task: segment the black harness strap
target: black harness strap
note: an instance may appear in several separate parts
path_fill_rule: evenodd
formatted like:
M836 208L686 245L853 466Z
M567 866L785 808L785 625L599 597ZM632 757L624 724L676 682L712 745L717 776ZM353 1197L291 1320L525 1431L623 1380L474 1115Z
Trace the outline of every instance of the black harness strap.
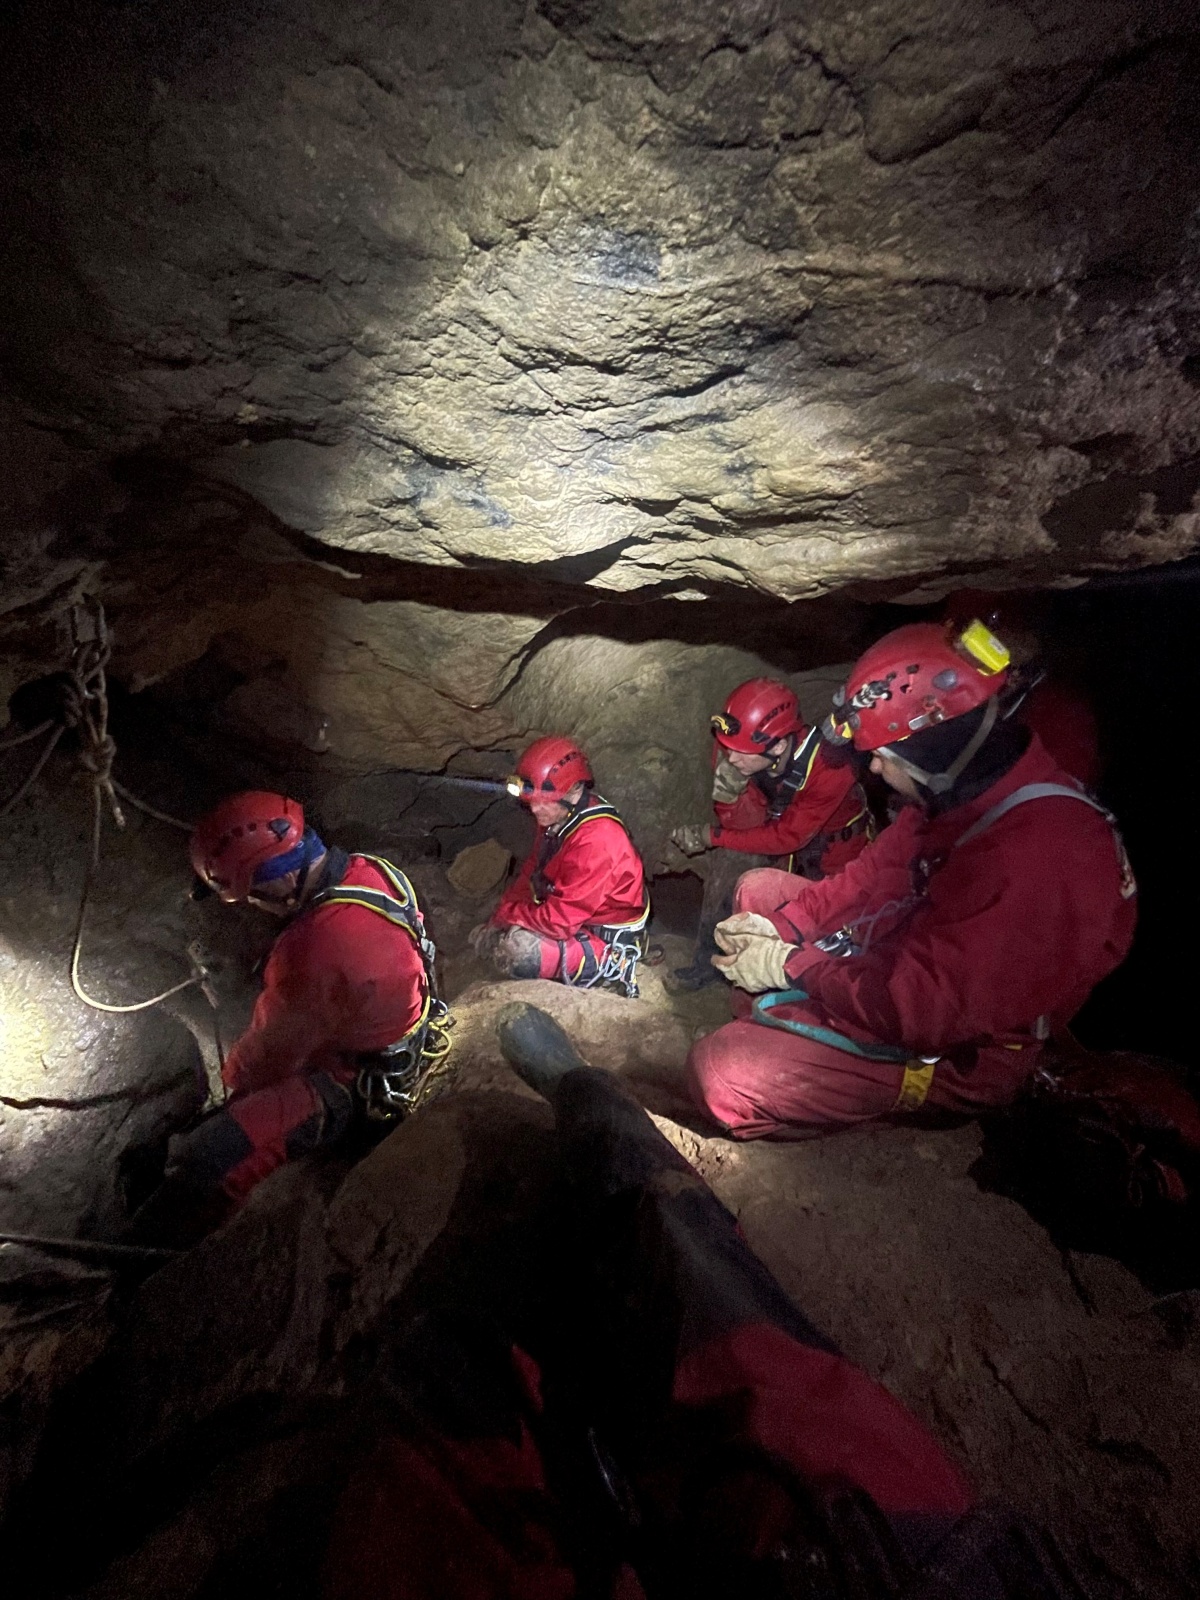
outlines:
M768 800L768 816L771 821L779 820L797 795L807 784L822 741L820 727L813 727L803 741L795 748L778 778L766 773L756 775L754 779Z

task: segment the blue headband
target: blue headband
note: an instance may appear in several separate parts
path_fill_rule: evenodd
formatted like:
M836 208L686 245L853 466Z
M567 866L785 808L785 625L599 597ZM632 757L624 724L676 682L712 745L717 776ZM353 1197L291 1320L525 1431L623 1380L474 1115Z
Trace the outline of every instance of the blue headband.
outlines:
M325 844L311 828L306 828L301 839L291 850L270 859L259 866L253 876L253 884L260 884L276 880L294 871L302 870L311 864L314 859L325 851Z

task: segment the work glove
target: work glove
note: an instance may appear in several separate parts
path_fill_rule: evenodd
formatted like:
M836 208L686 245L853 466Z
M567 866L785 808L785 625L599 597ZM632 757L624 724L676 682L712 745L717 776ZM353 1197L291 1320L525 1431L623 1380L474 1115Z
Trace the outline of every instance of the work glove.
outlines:
M727 954L712 957L712 965L732 983L750 993L785 990L789 985L785 964L797 946L786 944L767 917L751 912L734 914L716 925L714 936L717 944Z
M687 824L674 828L670 835L671 841L687 856L692 856L708 850L712 844L710 828L708 824Z
M713 773L712 798L716 804L732 804L741 796L750 781L748 776L739 771L723 753L718 759Z

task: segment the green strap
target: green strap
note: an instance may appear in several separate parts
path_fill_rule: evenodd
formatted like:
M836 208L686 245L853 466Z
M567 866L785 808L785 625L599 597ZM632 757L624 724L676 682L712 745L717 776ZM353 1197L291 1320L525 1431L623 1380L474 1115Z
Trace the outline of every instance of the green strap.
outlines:
M865 1059L893 1063L907 1062L910 1053L902 1048L883 1045L865 1045L829 1028L771 1015L774 1007L805 1002L809 999L807 992L799 988L762 994L754 1000L751 1017L757 1022L802 1036L825 1045Z

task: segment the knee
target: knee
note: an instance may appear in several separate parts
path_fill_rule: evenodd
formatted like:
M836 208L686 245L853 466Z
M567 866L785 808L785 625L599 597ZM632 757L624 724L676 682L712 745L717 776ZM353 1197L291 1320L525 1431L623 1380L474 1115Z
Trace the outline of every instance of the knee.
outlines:
M730 1080L729 1070L732 1065L721 1037L723 1029L718 1030L695 1043L689 1053L685 1068L685 1078L688 1091L696 1106L728 1136L734 1138L746 1137L750 1118L736 1087Z
M733 904L735 912L775 910L778 902L778 894L774 892L779 873L777 869L758 867L742 874L736 885Z
M542 956L542 941L537 934L518 926L511 926L505 930L494 946L492 954L494 963L504 976L514 979L538 978L541 974Z

